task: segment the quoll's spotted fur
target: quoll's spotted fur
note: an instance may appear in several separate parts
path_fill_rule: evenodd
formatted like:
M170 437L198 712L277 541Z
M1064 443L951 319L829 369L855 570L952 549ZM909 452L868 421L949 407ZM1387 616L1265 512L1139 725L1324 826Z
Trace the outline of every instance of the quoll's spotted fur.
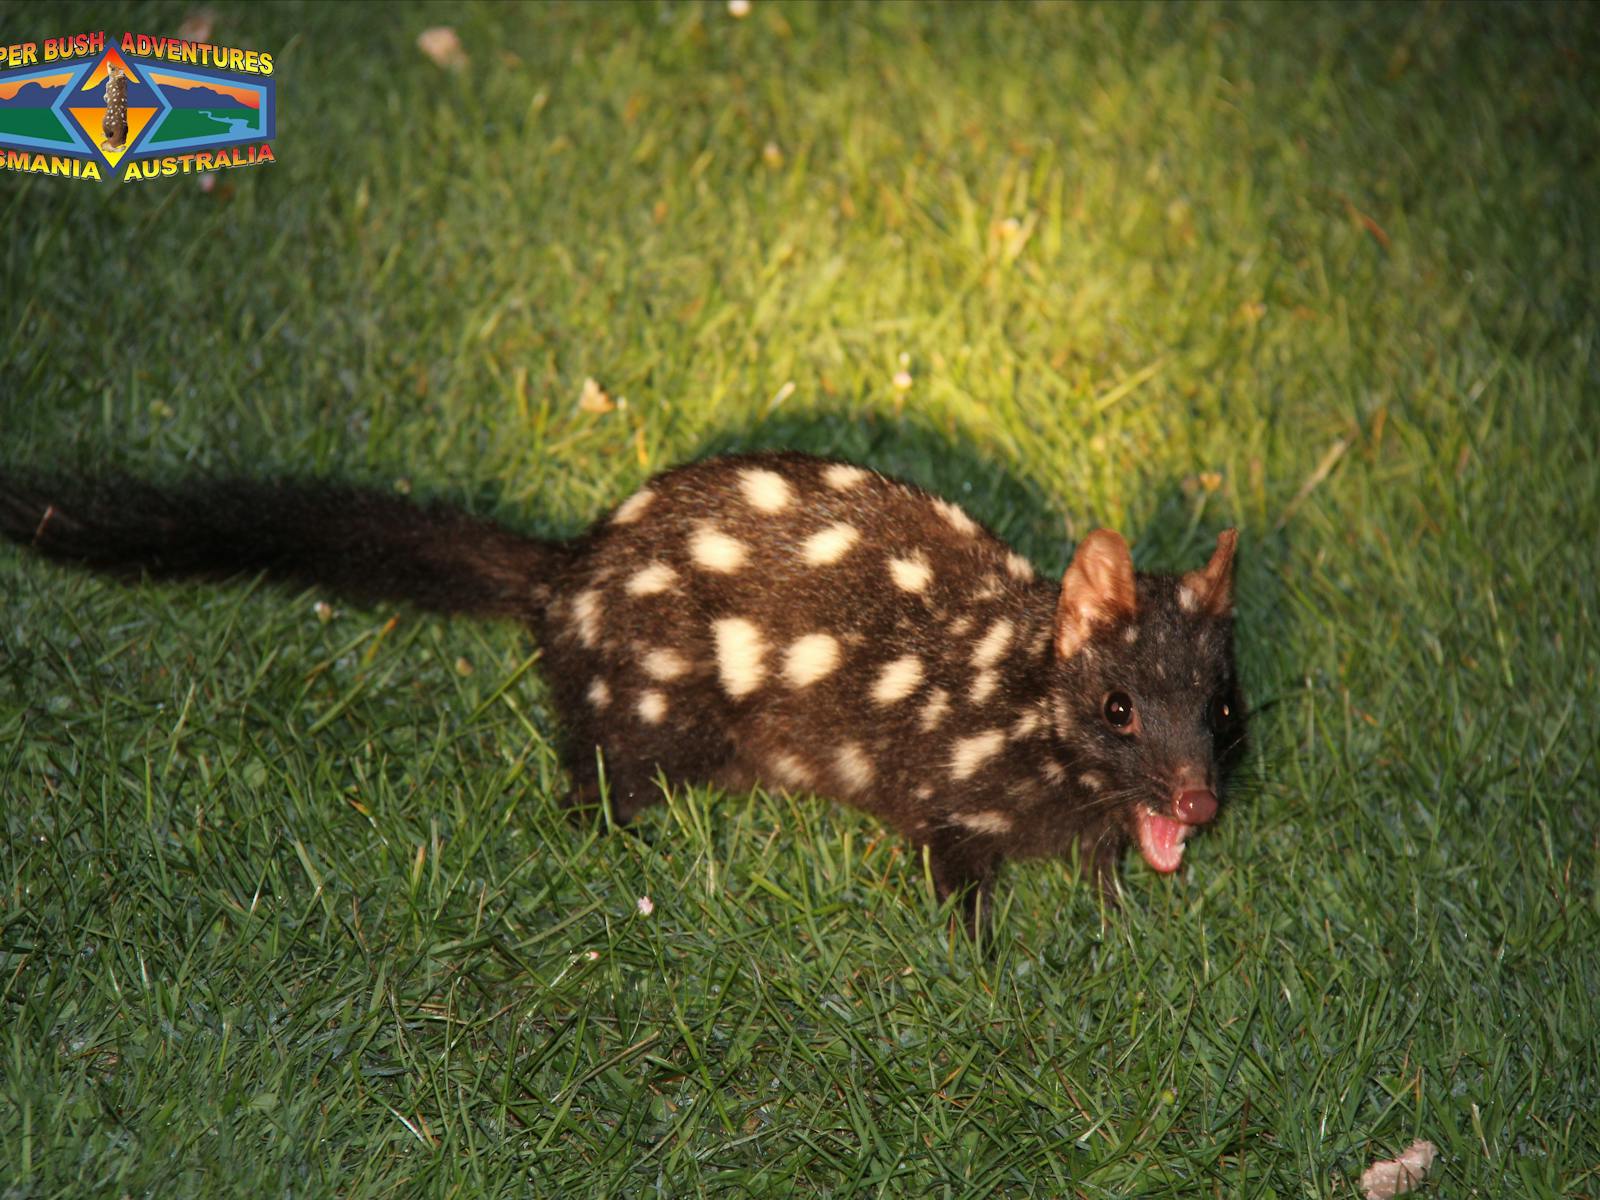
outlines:
M1206 567L1177 577L1136 573L1122 537L1100 529L1083 539L1061 584L1038 578L1032 566L952 503L857 466L790 453L709 459L658 476L574 542L556 544L526 538L450 509L330 484L205 481L162 490L118 480L93 486L0 479L0 530L51 557L126 576L213 577L263 571L280 580L318 585L358 600L393 598L434 610L520 618L535 632L564 723L573 803L592 804L601 796L594 748L602 749L614 813L624 821L661 797L655 779L818 792L878 815L928 852L939 893L965 892L969 914L1003 859L1065 854L1078 841L1104 883L1129 839L1158 872L1179 867L1185 838L1214 817L1224 780L1243 748L1242 704L1232 658L1232 531L1223 532Z

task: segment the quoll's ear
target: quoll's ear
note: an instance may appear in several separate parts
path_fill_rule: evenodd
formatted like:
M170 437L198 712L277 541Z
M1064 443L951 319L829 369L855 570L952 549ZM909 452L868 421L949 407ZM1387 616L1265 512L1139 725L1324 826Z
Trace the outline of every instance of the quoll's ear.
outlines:
M1228 529L1219 534L1215 550L1205 568L1184 574L1180 580L1179 605L1186 611L1201 611L1213 617L1224 617L1231 614L1233 605L1233 562L1237 539L1237 530Z
M1128 545L1120 535L1111 530L1097 529L1087 535L1079 545L1063 579L1055 625L1055 644L1058 655L1063 659L1073 657L1090 637L1095 626L1121 618L1131 618L1135 611L1134 571Z

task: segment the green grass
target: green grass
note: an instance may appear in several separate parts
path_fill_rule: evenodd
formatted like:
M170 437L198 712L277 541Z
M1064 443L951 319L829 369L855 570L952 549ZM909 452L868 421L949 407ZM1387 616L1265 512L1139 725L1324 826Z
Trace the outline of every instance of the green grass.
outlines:
M1596 731L1600 214L1600 23L1585 6L800 7L761 1L739 22L720 4L223 8L213 41L274 52L281 113L274 165L123 187L0 173L0 460L181 473L201 465L328 472L459 500L534 533L572 533L656 468L719 448L784 445L851 456L936 486L1056 572L1094 523L1127 531L1144 567L1194 566L1224 522L1241 526L1241 658L1260 714L1249 783L1174 879L1128 864L1128 904L1102 919L1091 890L1051 864L1008 869L990 957L948 934L916 862L867 818L809 801L682 792L630 838L566 822L538 658L516 629L346 608L323 624L303 597L250 588L123 589L0 551L0 1192L6 1196L483 1195L1353 1196L1362 1167L1421 1136L1440 1146L1430 1196L1594 1196L1600 1189L1600 745ZM12 40L99 28L172 33L186 6L5 8ZM444 74L413 43L430 23L456 24L475 69ZM603 415L576 406L588 375L628 404Z

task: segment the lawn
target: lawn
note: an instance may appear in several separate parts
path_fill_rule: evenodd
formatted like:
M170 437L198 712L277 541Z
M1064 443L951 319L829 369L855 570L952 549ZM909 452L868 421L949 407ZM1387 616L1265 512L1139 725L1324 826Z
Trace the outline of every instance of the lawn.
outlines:
M917 861L870 819L811 799L678 791L630 837L567 820L539 656L519 629L334 604L258 586L126 589L0 550L0 1194L9 1197L693 1195L1357 1196L1361 1169L1423 1137L1440 1148L1426 1196L1585 1196L1600 1194L1600 463L1600 17L1584 5L800 6L760 0L739 20L722 3L220 7L214 42L273 52L280 103L275 164L122 186L0 172L0 463L121 467L159 480L202 467L320 473L449 499L538 535L571 535L660 467L719 450L784 445L870 463L949 494L1055 574L1095 524L1124 530L1145 569L1195 567L1223 525L1240 527L1239 648L1256 718L1247 776L1173 878L1129 859L1120 911L1058 863L1008 868L988 952L949 930ZM185 5L0 8L9 41L93 30L175 33ZM455 25L472 65L442 70L415 43L430 24ZM586 378L614 399L582 406Z

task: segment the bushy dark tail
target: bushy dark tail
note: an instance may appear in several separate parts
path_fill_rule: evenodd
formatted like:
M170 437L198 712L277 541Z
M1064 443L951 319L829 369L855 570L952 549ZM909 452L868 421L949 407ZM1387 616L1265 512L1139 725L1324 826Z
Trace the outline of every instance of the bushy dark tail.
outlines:
M274 582L321 587L352 602L399 601L432 611L531 620L550 598L549 582L566 557L563 545L525 537L442 504L414 502L379 491L319 481L202 479L159 487L119 476L88 480L28 476L0 469L0 534L47 557L126 579L220 579L264 573Z

